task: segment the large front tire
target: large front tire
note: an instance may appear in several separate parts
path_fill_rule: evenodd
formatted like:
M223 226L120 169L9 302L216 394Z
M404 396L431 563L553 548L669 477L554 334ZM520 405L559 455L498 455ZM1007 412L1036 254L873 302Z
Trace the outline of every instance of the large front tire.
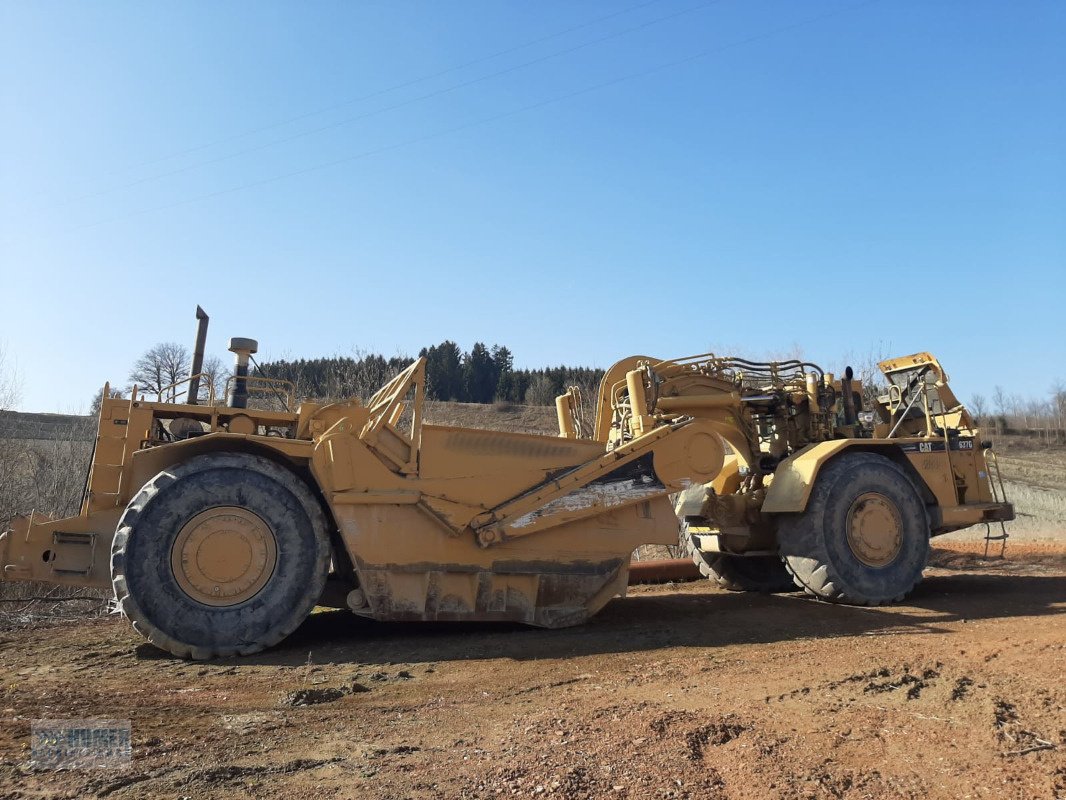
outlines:
M860 605L878 605L901 600L919 583L928 560L930 527L926 509L914 485L901 468L885 457L871 453L844 453L821 470L803 514L781 515L778 521L778 542L786 565L798 585L808 593L825 600Z
M199 659L251 654L271 646L285 638L307 617L322 593L329 567L330 547L325 515L307 486L291 471L267 459L246 453L200 455L158 474L137 493L120 519L111 554L112 583L120 610L151 643L178 656Z

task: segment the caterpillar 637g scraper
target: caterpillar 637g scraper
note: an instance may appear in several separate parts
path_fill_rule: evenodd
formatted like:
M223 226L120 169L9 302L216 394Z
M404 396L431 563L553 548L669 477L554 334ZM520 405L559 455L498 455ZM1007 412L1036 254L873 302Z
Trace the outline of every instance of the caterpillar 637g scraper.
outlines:
M424 360L417 360L366 401L294 404L290 386L248 372L254 340L233 339L237 365L224 402L197 403L199 375L155 401L139 395L102 401L97 439L80 516L55 520L35 514L16 520L0 538L2 579L111 588L118 608L148 640L178 656L200 658L252 653L281 641L318 605L335 605L378 620L511 620L551 628L581 623L626 589L630 555L639 544L678 544L679 533L706 574L730 588L772 590L799 587L828 600L872 605L900 598L920 580L932 535L1014 517L988 470L988 457L970 416L951 393L939 362L923 353L882 363L890 388L869 417L849 369L841 381L801 361L758 363L709 355L666 361L636 355L616 363L602 380L592 430L582 430L575 390L558 398L559 436L529 435L423 424ZM264 387L287 400L276 409L249 407L249 395Z

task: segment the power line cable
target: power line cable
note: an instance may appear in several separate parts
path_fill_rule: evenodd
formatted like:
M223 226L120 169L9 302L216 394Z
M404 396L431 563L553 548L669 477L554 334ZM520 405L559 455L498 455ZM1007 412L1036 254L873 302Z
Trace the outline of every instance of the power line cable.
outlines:
M151 160L134 164L133 168L148 166L270 130L394 92L455 72L541 44L566 35L662 2L664 0L648 0L570 27L449 67L330 105L257 128L248 130Z
M698 5L689 7L595 39L569 47L484 75L442 88L377 109L326 124L213 158L141 178L103 190L79 196L63 202L62 205L103 196L212 165L257 152L403 108L450 93L594 46L677 18L684 15L705 9L723 0L709 0Z
M467 130L571 99L593 92L691 63L704 58L814 24L836 16L876 4L882 0L867 0L802 20L720 46L709 48L687 56L579 89L456 126L388 145L250 182L166 204L151 207L77 227L77 231L123 221L155 212L167 210L266 185L287 179L349 163Z
M535 46L663 2L663 0L648 0L570 27L430 73L394 84L377 90L268 124L216 139L159 157L135 163L123 168L113 169L107 174L115 175L123 171L134 170L158 164L289 125L342 108L380 97L483 63L530 48ZM60 201L55 205L60 206L97 196L124 187L116 187L96 193L90 193ZM90 180L83 180L78 182L84 184Z

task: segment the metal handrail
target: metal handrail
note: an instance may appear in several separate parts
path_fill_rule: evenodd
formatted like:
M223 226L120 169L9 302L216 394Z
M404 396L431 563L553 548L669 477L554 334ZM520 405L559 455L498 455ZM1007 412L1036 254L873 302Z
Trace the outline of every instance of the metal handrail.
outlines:
M986 463L990 467L987 474L994 501L998 503L1003 502L1007 502L1006 494L996 453L990 447L984 449L983 453ZM995 480L993 480L992 471L993 466L995 470ZM996 481L998 481L999 487L998 494L996 487Z
M920 393L916 390L912 396L907 406L903 411L895 424L888 434L886 438L892 438L896 431L905 419L907 414L917 400Z
M224 397L229 397L231 393L231 385L238 380L245 382L246 386L251 389L254 383L260 388L273 390L276 394L279 389L284 389L285 393L284 397L280 397L284 402L286 411L293 412L295 405L295 384L288 380L254 375L240 376L231 375L227 379L224 390Z
M169 392L168 398L165 402L176 403L178 395L177 388L182 385L191 383L194 378L201 380L207 378L206 383L208 390L208 405L214 406L217 400L214 388L213 376L207 373L201 373L194 375L187 376L159 389L157 393L157 398L159 402L164 402L163 396ZM188 395L188 389L184 394Z

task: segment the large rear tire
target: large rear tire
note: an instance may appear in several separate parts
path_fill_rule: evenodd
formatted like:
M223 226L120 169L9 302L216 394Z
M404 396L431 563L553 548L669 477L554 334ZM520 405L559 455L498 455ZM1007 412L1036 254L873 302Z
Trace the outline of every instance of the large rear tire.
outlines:
M120 519L111 554L112 582L120 610L151 643L180 657L200 659L250 654L271 646L285 638L307 617L323 591L329 567L330 547L325 515L305 483L289 470L263 457L238 453L202 455L159 473L136 494Z
M874 453L844 453L821 470L803 514L781 515L778 521L778 541L784 560L796 583L808 593L825 600L860 605L879 605L903 599L920 581L929 556L930 525L925 506L910 478L893 461Z
M687 523L682 523L682 543L704 577L712 581L721 588L731 591L743 592L780 593L797 591L792 578L779 556L741 556L718 553L704 553L696 548L692 535L688 533Z

